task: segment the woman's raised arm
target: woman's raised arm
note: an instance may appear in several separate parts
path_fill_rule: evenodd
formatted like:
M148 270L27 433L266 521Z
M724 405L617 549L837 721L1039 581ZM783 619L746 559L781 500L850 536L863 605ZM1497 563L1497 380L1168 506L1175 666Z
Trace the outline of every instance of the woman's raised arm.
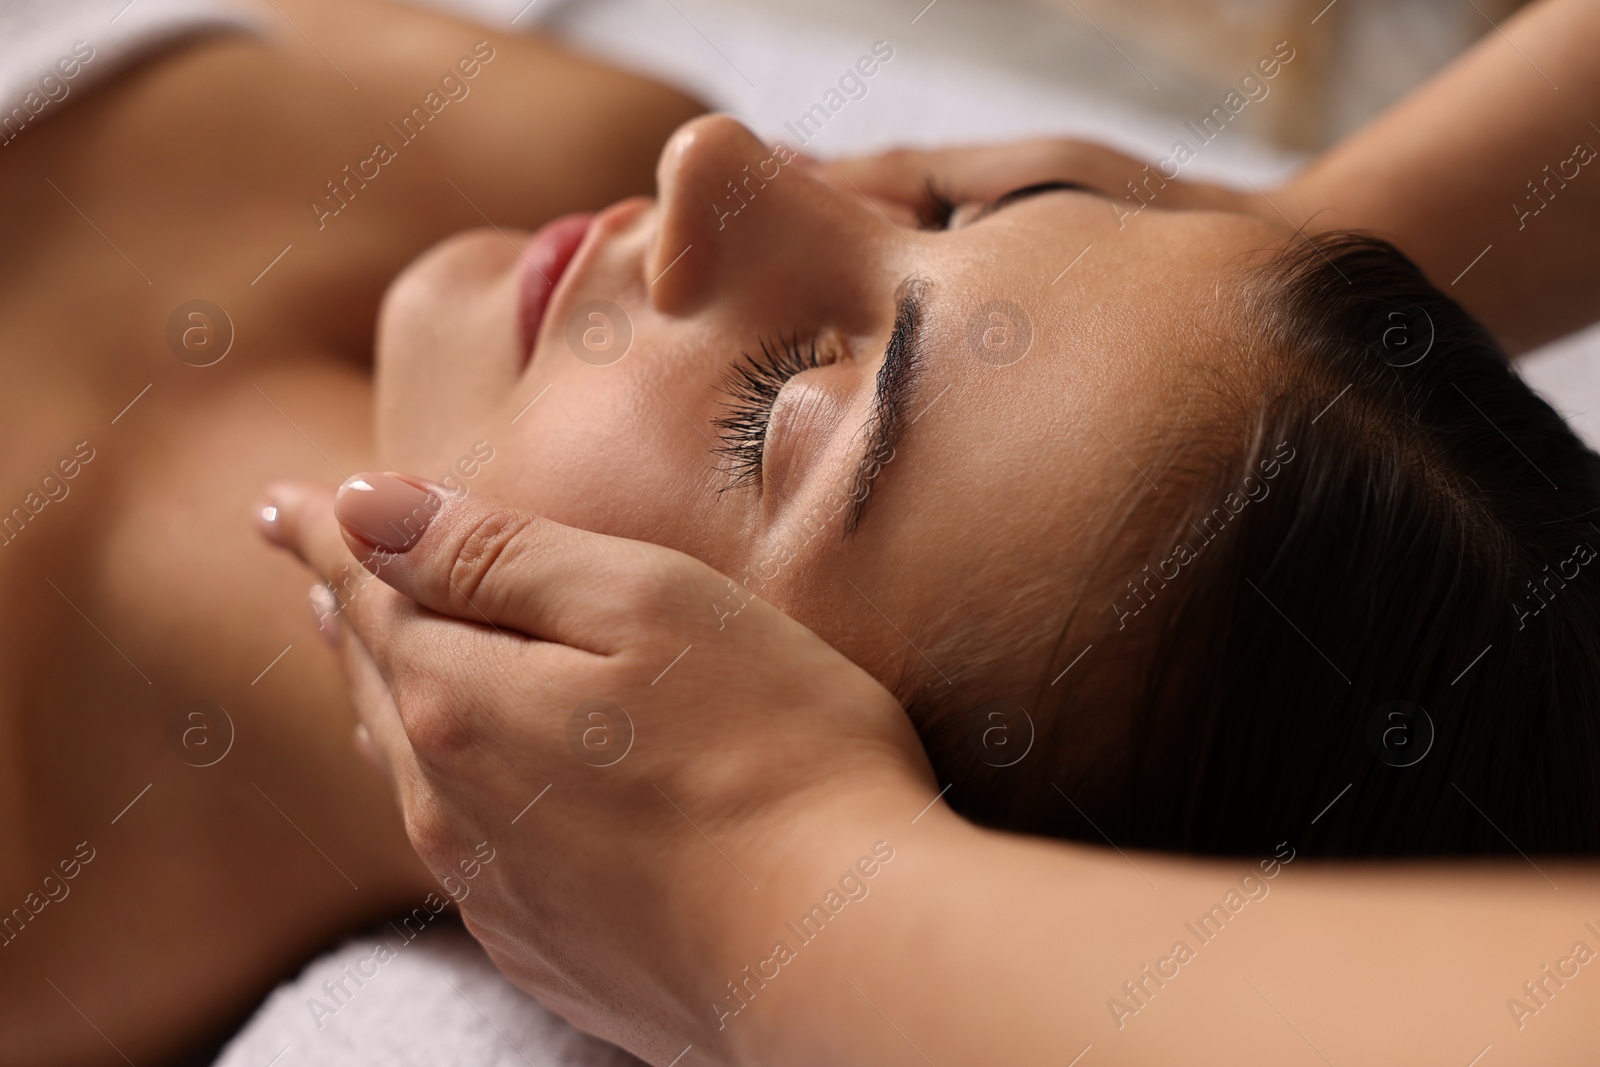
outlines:
M1580 1064L1600 1039L1600 966L1600 870L1548 862L1320 866L1286 840L1269 855L1213 862L1022 838L974 828L947 808L903 712L885 689L803 627L691 558L661 547L581 532L475 497L459 499L383 475L361 475L333 497L308 486L278 486L266 536L301 555L331 586L313 599L341 643L365 724L394 774L413 844L437 873L471 862L480 872L462 915L510 978L572 1020L658 1064L1132 1064L1227 1061L1243 1053L1262 1063L1478 1063Z

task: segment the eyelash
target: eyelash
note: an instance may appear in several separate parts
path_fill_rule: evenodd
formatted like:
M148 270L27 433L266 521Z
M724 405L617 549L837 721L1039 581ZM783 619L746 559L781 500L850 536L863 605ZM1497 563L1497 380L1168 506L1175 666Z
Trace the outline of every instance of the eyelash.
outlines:
M796 333L787 338L779 337L761 340L759 358L742 351L741 358L725 375L722 390L728 397L725 413L712 420L722 442L714 450L726 458L730 480L721 492L760 481L765 442L773 406L784 385L799 373L825 365L827 361L819 354L815 337L803 339Z

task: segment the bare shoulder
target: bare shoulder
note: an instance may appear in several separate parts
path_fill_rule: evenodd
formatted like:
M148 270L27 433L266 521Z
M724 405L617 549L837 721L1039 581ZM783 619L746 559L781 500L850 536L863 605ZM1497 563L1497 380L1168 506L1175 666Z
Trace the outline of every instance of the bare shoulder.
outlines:
M382 287L413 257L447 235L487 223L528 228L568 211L592 209L653 188L654 164L668 135L703 107L669 87L577 55L537 36L505 35L434 13L366 0L327 3L281 0L263 7L261 36L219 35L166 52L69 101L59 114L22 132L0 158L0 223L12 252L0 269L6 305L95 288L125 323L139 319L139 301L155 297L150 315L200 293L229 308L228 295L270 331L293 327L299 347L363 347ZM257 278L279 253L291 248L265 284ZM164 320L144 323L158 337ZM286 304L294 315L270 314Z

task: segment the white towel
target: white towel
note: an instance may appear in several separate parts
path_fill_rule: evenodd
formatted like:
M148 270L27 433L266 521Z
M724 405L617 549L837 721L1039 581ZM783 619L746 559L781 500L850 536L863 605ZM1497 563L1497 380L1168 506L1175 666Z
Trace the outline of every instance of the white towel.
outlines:
M216 1061L216 1067L558 1067L635 1067L639 1061L613 1046L584 1035L516 989L494 967L476 942L458 925L436 921L408 941L404 932L385 925L316 959L295 978L276 989Z

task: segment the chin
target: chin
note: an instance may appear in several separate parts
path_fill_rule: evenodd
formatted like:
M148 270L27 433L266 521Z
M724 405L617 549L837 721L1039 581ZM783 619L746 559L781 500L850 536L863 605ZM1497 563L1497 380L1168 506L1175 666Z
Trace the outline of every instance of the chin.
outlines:
M514 315L519 252L498 230L482 229L457 234L427 250L393 280L379 309L375 347L376 421L380 460L399 469L418 469L425 474L439 463L448 463L472 443L459 435L484 427L493 408L517 382L521 361Z
M412 328L466 302L481 301L486 292L514 277L520 259L515 240L492 228L479 228L454 235L429 248L398 274L385 293L379 315L379 346L391 326L403 324Z

